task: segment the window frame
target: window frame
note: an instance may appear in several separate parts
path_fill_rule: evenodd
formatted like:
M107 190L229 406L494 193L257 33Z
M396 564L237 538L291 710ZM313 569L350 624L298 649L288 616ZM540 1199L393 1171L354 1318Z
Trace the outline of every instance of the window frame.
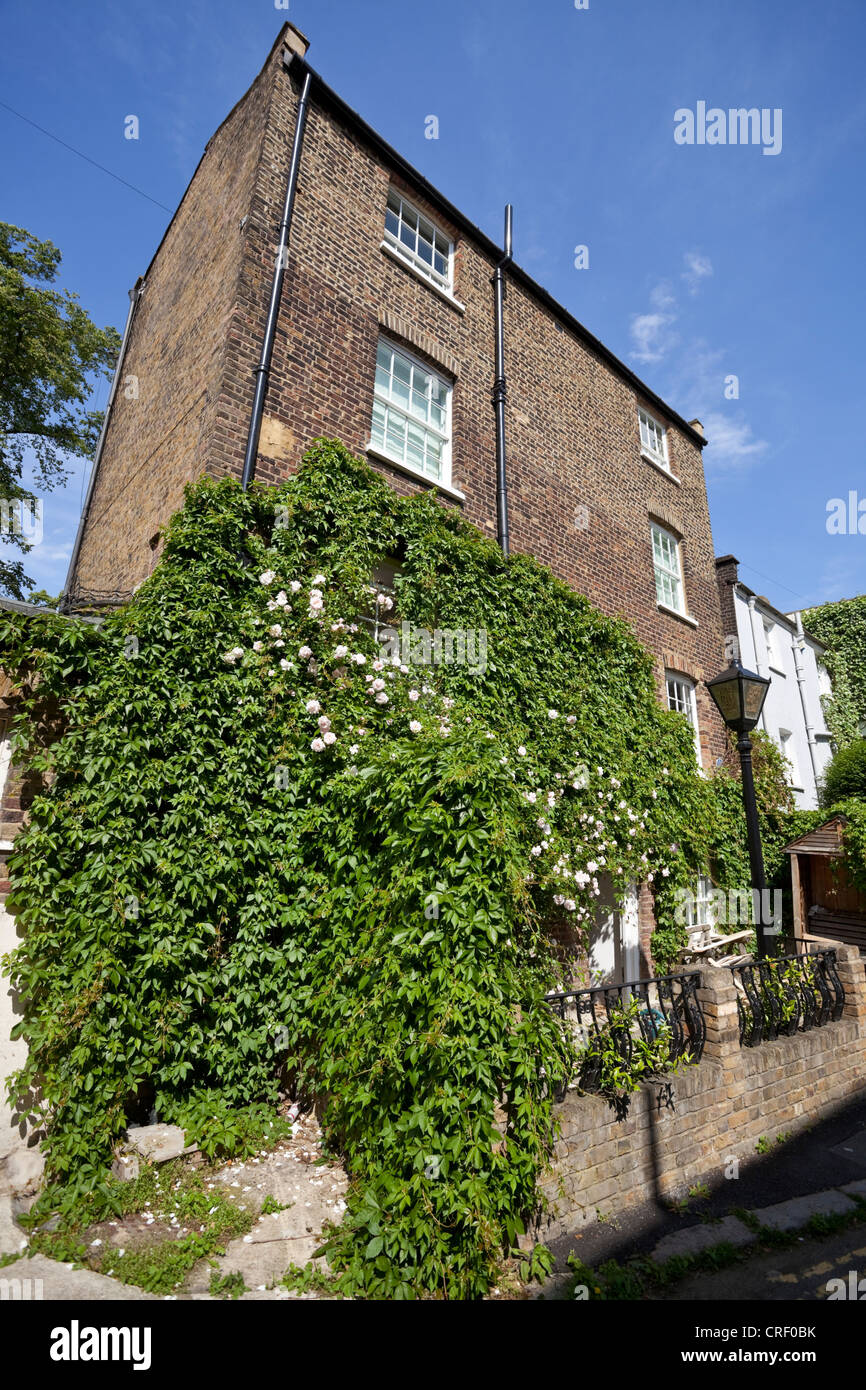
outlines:
M374 375L373 392L370 415L370 441L367 447L381 457L407 473L430 484L451 491L453 432L452 420L453 382L429 363L417 356L403 345L380 333L377 341L375 369L379 366L378 360L379 350L383 346L446 387L444 432L434 425L422 422L399 404L381 394ZM389 450L387 440L387 419L381 446L373 437L373 419L377 402L427 433L440 438L442 445L440 473L438 477L419 468L405 457L399 457Z
M685 599L685 586L679 537L660 523L650 519L650 536L657 603L660 607L681 617L688 617ZM660 568L656 554L655 533L673 544L677 565L676 577L678 586L677 593L680 601L678 605L668 601L660 595L659 574ZM670 577L674 572L664 567L662 572Z
M453 298L454 291L454 241L436 221L418 207L395 185L391 184L388 191L383 232L383 243L421 276L436 288ZM418 252L407 247L400 237L400 227L404 224L403 211L404 207L412 212L418 220L415 230L417 244L422 219L432 228L434 235L432 245L434 261L429 265ZM447 246L447 271L445 277L435 269L435 257L437 250L436 240L437 234ZM390 206L392 196L400 202L400 210L398 214L398 229L396 235L388 226L388 212L395 212Z
M697 700L697 683L684 673L666 667L665 672L665 685L668 711L684 714L692 728L694 737L696 759L698 767L702 768L702 761ZM671 704L671 684L682 687L686 697L682 702L687 708L680 708L679 704Z
M638 405L638 417L641 454L666 472L672 475L667 436L667 428L643 406ZM659 434L661 438L661 453L650 445L644 443L644 427L645 423L647 427L646 433L650 435L650 427L654 428Z

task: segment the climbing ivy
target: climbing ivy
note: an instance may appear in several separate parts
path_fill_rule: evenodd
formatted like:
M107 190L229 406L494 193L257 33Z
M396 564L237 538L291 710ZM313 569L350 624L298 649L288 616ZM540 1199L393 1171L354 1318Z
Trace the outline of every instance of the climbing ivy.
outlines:
M861 726L866 725L866 594L857 597L826 604L807 611L803 618L810 634L827 646L823 660L833 685L833 695L823 700L828 727L833 737L835 747L840 750L859 737Z
M731 768L699 777L687 721L658 704L651 660L624 623L603 616L531 558L503 554L430 495L402 498L336 441L315 441L297 476L276 488L204 480L187 489L185 505L169 525L159 566L130 602L96 628L83 622L5 614L0 622L0 664L22 684L15 756L46 779L8 864L24 938L10 965L24 1004L28 1060L11 1085L16 1102L45 1130L50 1179L68 1190L97 1189L128 1118L149 1112L228 1143L230 1109L276 1104L282 1086L318 1103L327 1143L344 1156L352 1181L345 1222L329 1239L329 1259L344 1292L393 1298L428 1290L453 1298L483 1294L532 1209L554 1137L552 1097L575 1069L574 1047L543 1000L561 971L548 929L559 918L586 936L607 880L619 902L630 882L648 881L657 895L659 960L676 932L673 895L710 862L720 883L749 883L739 785ZM776 773L757 770L769 859L784 839ZM410 626L411 646L382 645L372 614ZM370 576L388 558L398 566L393 595L377 590Z

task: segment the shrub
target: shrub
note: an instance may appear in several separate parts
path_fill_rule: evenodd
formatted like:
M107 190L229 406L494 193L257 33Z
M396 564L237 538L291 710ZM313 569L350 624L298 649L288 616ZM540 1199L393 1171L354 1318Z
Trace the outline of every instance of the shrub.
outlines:
M838 802L852 797L866 800L866 738L861 738L836 752L826 769L822 781L821 798L824 808L832 807Z

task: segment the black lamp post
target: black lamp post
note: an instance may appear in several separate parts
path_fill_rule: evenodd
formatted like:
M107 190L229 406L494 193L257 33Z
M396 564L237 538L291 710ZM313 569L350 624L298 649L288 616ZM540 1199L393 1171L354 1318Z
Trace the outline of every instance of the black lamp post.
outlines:
M767 955L763 916L763 906L766 884L752 770L752 744L748 734L758 723L771 679L744 669L738 660L733 660L727 671L705 683L727 727L738 734L737 747L741 764L742 784L752 881L753 897L756 907L758 959Z

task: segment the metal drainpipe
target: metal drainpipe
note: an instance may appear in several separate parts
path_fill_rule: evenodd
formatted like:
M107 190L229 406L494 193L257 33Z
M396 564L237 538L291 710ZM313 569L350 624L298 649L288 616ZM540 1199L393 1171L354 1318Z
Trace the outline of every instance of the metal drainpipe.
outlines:
M255 467L281 297L296 188L307 113L311 74L307 71L298 108L285 200L281 224L267 320L259 364L256 369L256 384L242 474L242 488L246 491L255 474Z
M760 675L766 675L767 671L762 669L763 663L759 655L759 651L756 634L755 621L755 611L756 601L754 596L749 596L747 600L749 611L750 626L755 657L756 672ZM761 724L764 732L767 732L766 714L762 708L761 715Z
M503 554L508 557L509 547L505 427L505 405L507 392L504 359L504 269L512 262L512 228L513 208L510 203L505 210L505 254L496 267L492 280L495 293L495 374L493 389L493 399L496 421L497 509L498 540Z
M83 506L70 560L63 596L58 609L62 612L68 611L68 594L77 564L98 470L103 452L110 418L123 365L136 308L144 288L144 282L140 276L129 293L129 306L117 360L113 375Z
M815 786L815 793L817 799L819 776L819 772L817 763L816 744L813 725L810 723L805 688L806 679L802 661L802 657L805 646L805 638L801 614L798 610L794 615L796 626L796 635L792 645L798 686Z

